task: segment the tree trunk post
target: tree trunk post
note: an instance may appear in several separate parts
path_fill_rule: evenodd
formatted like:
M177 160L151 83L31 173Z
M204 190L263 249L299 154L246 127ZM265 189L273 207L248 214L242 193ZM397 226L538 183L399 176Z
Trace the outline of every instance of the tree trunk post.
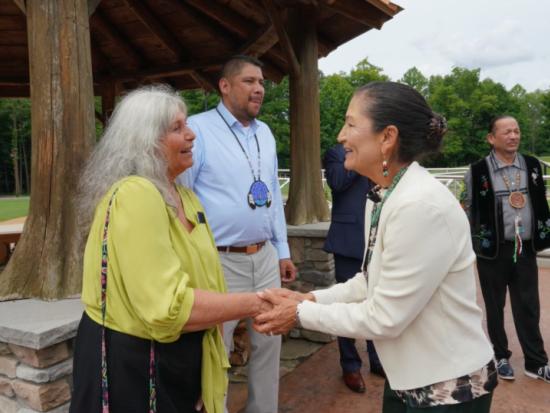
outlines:
M316 25L316 7L300 5L289 10L288 21L288 32L296 55L300 64L300 69L298 73L289 75L291 148L291 178L288 198L285 210L287 222L292 225L299 225L329 220L329 212L322 184L320 152L320 119L318 73L318 49Z
M9 263L0 276L0 300L5 299L33 297L49 300L58 299L77 294L81 289L82 259L82 248L76 241L77 226L74 198L80 171L91 149L94 139L94 112L88 7L88 0L33 0L26 3L31 95L32 145L31 195L29 215L26 222L24 232Z

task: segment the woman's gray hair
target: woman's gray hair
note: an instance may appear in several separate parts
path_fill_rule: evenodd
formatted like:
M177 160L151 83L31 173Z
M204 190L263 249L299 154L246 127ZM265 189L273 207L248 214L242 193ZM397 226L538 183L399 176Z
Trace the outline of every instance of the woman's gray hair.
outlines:
M167 85L153 85L139 88L131 92L122 98L114 110L102 137L92 153L82 173L79 184L78 209L82 234L86 237L93 219L96 206L114 183L127 176L135 175L147 178L157 187L168 205L175 206L175 201L170 194L171 183L168 178L166 160L162 151L161 139L165 136L179 111L187 115L187 108L182 98Z

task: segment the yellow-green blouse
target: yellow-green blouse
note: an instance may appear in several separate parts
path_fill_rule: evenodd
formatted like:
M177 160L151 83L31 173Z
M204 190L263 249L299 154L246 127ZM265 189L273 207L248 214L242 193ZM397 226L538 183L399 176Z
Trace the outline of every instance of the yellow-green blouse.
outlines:
M114 190L118 189L113 200L108 231L108 266L106 327L127 334L164 343L172 342L178 339L190 315L194 300L194 288L220 292L226 292L226 287L218 255L212 234L208 224L199 222L198 213L204 211L198 199L189 189L178 187L178 191L183 203L186 217L195 226L191 232L187 231L177 217L174 210L166 204L157 188L147 179L131 175L114 184L97 206L85 249L82 298L87 315L97 323L102 324L100 305L101 295L100 271L101 267L101 246L107 206ZM203 340L202 381L202 396L208 413L222 413L227 385L226 370L229 366L219 328L214 327L205 332Z

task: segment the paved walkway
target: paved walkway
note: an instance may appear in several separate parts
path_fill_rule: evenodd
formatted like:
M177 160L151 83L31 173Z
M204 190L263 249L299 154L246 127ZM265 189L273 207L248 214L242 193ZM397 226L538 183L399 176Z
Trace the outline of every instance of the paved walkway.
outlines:
M355 394L347 389L340 378L341 373L338 361L338 346L334 342L325 346L289 374L281 379L279 412L290 413L377 413L381 411L381 396L384 383L382 379L375 376L369 376L367 370L363 371L368 391L364 394ZM516 380L512 382L500 381L493 399L492 413L550 413L550 384L528 378L523 373L523 358L513 324L510 308L508 302L506 317L507 330L513 355L510 361L516 372ZM550 354L550 269L540 269L541 322L541 328L546 344L546 349ZM230 387L229 408L230 413L236 413L243 407L246 395L246 384L232 383ZM481 304L483 300L478 295L478 299Z

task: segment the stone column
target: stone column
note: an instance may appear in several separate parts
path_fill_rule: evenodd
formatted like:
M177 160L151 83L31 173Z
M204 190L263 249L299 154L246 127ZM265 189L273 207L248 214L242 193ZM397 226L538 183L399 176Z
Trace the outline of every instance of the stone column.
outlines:
M14 302L0 302L0 412L5 413L66 413L69 409L71 394L73 361L72 357L73 339L83 310L79 300L67 300L51 303L34 300L22 300Z

